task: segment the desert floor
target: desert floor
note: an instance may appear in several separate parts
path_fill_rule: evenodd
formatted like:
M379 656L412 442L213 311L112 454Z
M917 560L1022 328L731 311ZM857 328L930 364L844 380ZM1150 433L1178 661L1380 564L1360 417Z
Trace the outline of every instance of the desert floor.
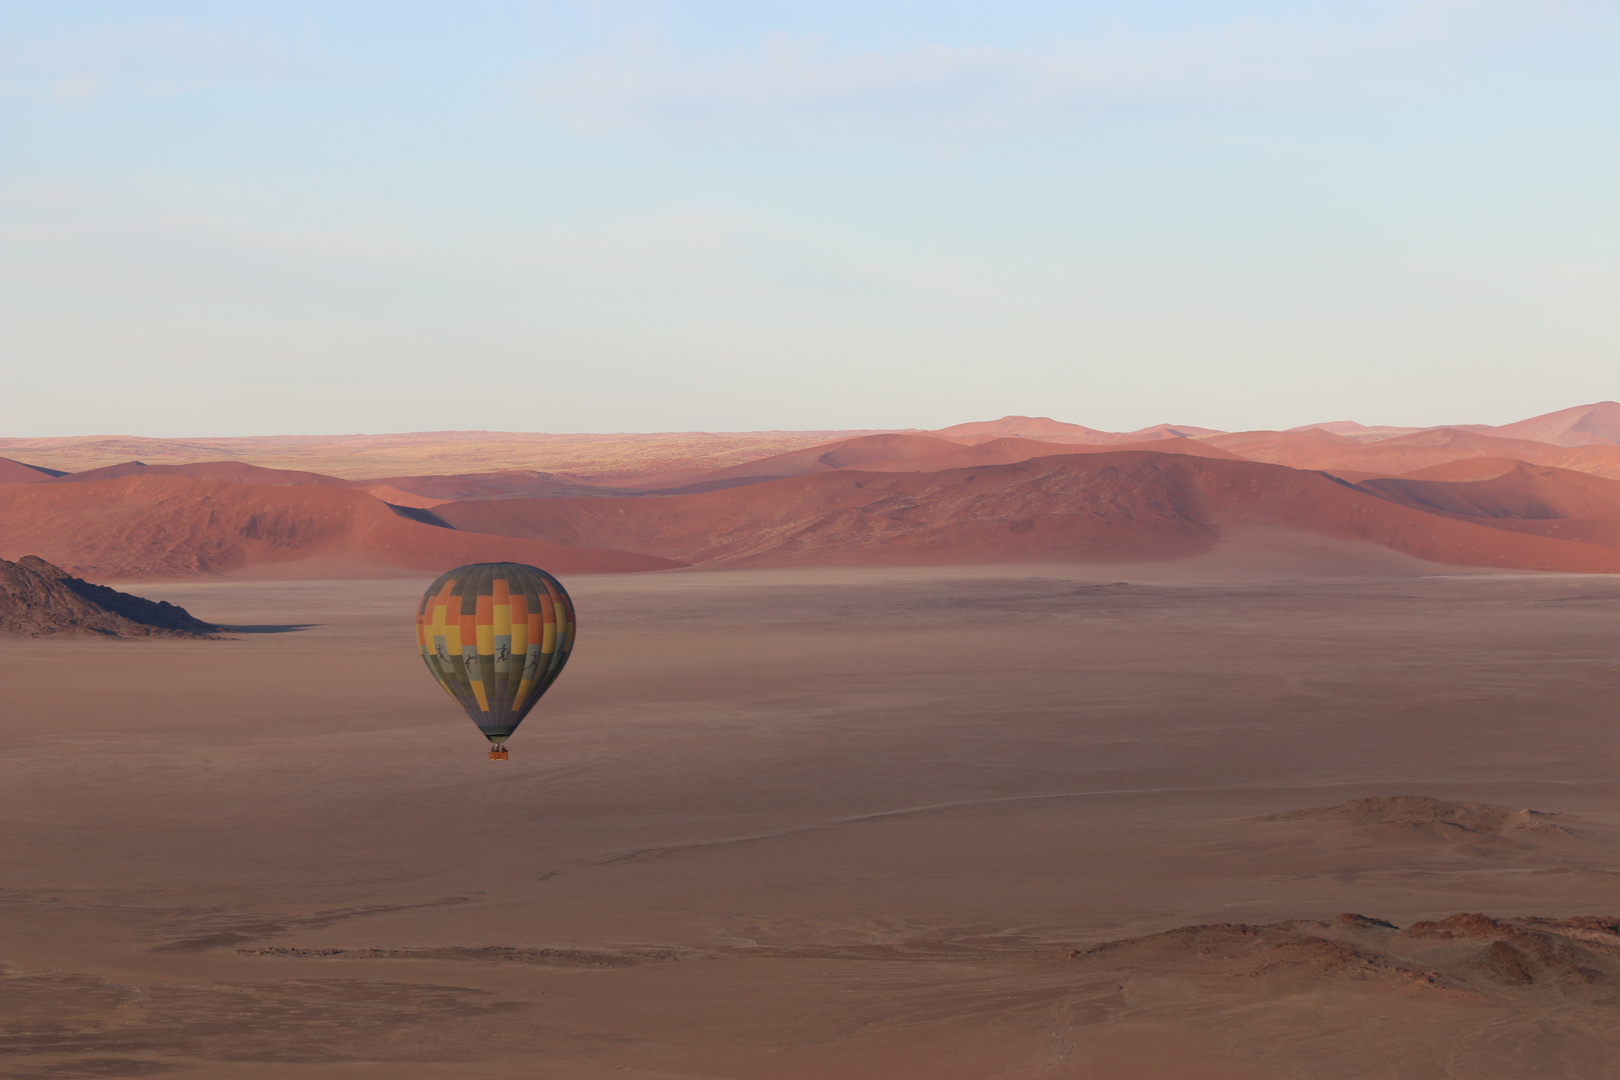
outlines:
M498 764L416 657L411 622L421 581L231 582L138 587L240 630L222 641L7 640L0 649L0 1077L661 1078L995 1078L1620 1077L1620 969L1496 958L1476 942L1410 941L1387 928L1333 920L1351 912L1400 925L1472 911L1502 917L1620 914L1620 579L1456 574L1415 566L1334 580L1177 579L1175 569L999 568L941 571L682 572L569 578L583 624L572 664ZM1093 945L1187 926L1324 919L1265 931L1189 931L1089 953ZM1371 796L1418 796L1543 814L1417 803L1292 815Z

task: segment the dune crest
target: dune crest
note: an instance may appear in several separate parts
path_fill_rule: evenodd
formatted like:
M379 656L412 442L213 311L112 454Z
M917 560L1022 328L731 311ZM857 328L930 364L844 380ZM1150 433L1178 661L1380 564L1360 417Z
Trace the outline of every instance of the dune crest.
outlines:
M0 456L0 483L22 483L46 481L65 474L59 471L31 465Z
M1114 433L1044 417L1011 416L935 430L570 435L475 432L168 440L104 437L0 440L0 446L96 465L72 474L0 458L0 555L39 550L82 573L106 577L300 572L337 576L426 569L492 552L569 569L650 569L682 564L732 566L985 564L997 562L1140 563L1198 559L1265 537L1230 565L1285 564L1288 575L1346 567L1346 550L1324 554L1323 543L1357 548L1348 563L1409 560L1441 566L1582 573L1620 573L1620 441L1620 403L1600 402L1510 424L1383 429L1345 420L1279 431L1222 432L1171 424Z
M1620 445L1620 402L1603 401L1552 412L1494 428L1493 433L1502 437L1527 439L1563 447L1598 445Z
M1425 560L1453 565L1588 572L1620 572L1620 551L1554 537L1531 535L1441 516L1390 501L1322 474L1250 462L1136 451L1049 456L1012 464L914 474L834 470L700 494L658 498L490 500L447 504L433 511L454 528L655 554L689 563L737 565L932 564L1007 561L1129 562L1184 558L1210 551L1228 528L1263 526L1373 544Z
M522 561L567 573L663 569L679 564L664 558L620 551L595 551L520 538L480 535L427 523L415 516L433 512L394 507L354 488L230 484L173 475L142 475L76 484L0 484L0 554L35 550L79 575L106 580L212 576L254 569L261 575L278 571L297 576L305 563L325 563L342 576L432 570L477 561Z

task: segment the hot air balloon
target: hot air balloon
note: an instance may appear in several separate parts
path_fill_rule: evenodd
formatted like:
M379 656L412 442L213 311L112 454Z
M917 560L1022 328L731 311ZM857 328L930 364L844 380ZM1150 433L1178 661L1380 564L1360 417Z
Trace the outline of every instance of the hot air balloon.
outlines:
M425 593L417 617L417 635L425 663L441 686L459 703L491 744L491 760L507 759L506 741L559 675L570 654L575 634L574 610L567 593L555 578L536 567L515 563L477 563L453 569L435 580Z

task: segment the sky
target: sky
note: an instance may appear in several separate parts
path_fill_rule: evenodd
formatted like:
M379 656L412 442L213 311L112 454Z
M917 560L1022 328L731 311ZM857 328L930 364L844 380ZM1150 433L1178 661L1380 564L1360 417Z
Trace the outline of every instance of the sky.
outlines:
M1620 393L1620 3L1511 0L1361 0L1357 3L1205 2L485 2L0 0L0 435L243 435L465 430L583 432L937 427L1009 414L1042 415L1117 431L1168 421L1237 431L1349 419L1371 424L1502 423Z

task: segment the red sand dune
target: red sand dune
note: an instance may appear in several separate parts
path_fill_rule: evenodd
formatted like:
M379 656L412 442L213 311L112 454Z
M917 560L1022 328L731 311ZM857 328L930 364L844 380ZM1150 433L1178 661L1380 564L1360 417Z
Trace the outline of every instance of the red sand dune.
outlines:
M1448 477L1480 462L1457 462L1397 478L1369 480L1357 486L1406 505L1482 517L1537 519L1589 517L1620 519L1620 482L1570 470L1487 458L1491 463L1490 475L1455 480Z
M1455 462L1404 477L1368 480L1356 486L1379 496L1410 507L1504 529L1609 546L1620 546L1620 482L1570 470L1483 458L1491 463L1488 476L1454 480L1441 477L1459 474L1479 462Z
M131 461L67 476L0 457L0 556L35 552L80 572L105 578L230 573L328 563L365 574L379 568L426 569L482 558L522 558L564 571L642 569L671 564L642 556L701 563L959 563L1007 560L1114 560L1175 558L1209 549L1230 525L1271 527L1378 545L1403 554L1459 565L1613 572L1620 529L1620 404L1603 401L1496 428L1373 429L1347 421L1288 431L1220 433L1161 425L1134 433L1110 433L1045 418L1012 417L929 432L870 433L807 444L803 433L631 436L493 436L488 433L434 433L429 437L294 437L227 441L330 462L346 477L225 460L150 465ZM355 460L497 460L513 450L589 462L596 477L506 465L485 472L353 478ZM739 461L749 446L785 451ZM191 443L147 440L167 454ZM93 440L98 454L119 440ZM1514 431L1550 440L1501 437Z
M1490 429L1490 433L1499 437L1531 440L1563 447L1620 444L1620 402L1606 401L1557 411Z
M399 489L387 484L378 483L365 485L356 484L354 488L392 505L420 509L429 509L452 500L428 497Z
M932 472L952 468L966 468L984 465L1012 464L1040 457L1073 454L1111 453L1137 450L1155 453L1180 454L1229 460L1246 460L1237 455L1193 438L1172 437L1144 442L1115 445L1090 445L1066 444L1058 448L1051 443L1032 439L1012 438L995 439L949 450L935 457L888 461L879 460L863 464L858 468L868 471L892 472L911 471Z
M1505 458L1545 465L1553 465L1605 476L1620 476L1620 447L1597 446L1568 449L1537 442L1502 438L1454 428L1437 428L1371 443L1361 443L1327 431L1230 433L1199 440L1249 459L1304 469L1359 472L1395 476L1468 458Z
M577 434L448 431L366 435L269 436L160 439L126 436L87 436L40 438L0 438L0 453L60 469L81 470L136 460L171 465L230 459L267 467L307 471L366 482L391 482L389 478L524 469L550 473L573 482L634 487L639 478L718 469L858 435L883 432L857 431L674 432L657 433ZM1196 426L1161 424L1129 432L1112 432L1044 417L1012 416L922 432L892 432L931 435L969 444L1010 436L1081 445L1125 445L1162 438L1220 436L1218 432ZM1493 428L1487 425L1455 425L1454 430L1568 448L1607 449L1620 442L1620 403L1599 401ZM1387 436L1433 430L1370 426L1339 420L1308 427L1348 435L1351 442L1385 441ZM1620 477L1620 459L1610 459L1611 473L1569 460L1539 462ZM1389 473L1389 468L1334 461L1325 467ZM1245 440L1289 433L1235 433ZM1439 463L1438 458L1408 465L1397 472Z
M1378 474L1367 479L1376 478L1465 482L1491 479L1513 471L1527 463L1515 458L1465 458L1416 470L1393 477ZM1342 478L1346 478L1343 474L1335 473Z
M1565 448L1555 458L1544 463L1612 479L1620 479L1620 446L1600 445Z
M610 572L667 568L673 564L665 559L615 551L593 551L542 542L447 529L409 518L368 494L346 487L243 485L166 475L147 475L73 484L0 484L0 558L36 554L80 576L99 580L184 577L244 571L305 573L314 561L353 577L380 570L434 570L474 561L514 560L540 564L558 572Z
M1459 457L1491 452L1495 456L1507 456L1548 453L1550 445L1532 440L1508 438L1492 433L1487 433L1452 427L1440 427L1400 436L1373 444L1366 449L1370 452L1381 450L1436 450Z
M1526 535L1404 506L1324 475L1271 465L1137 451L1051 456L1018 463L930 473L876 473L842 469L696 495L611 499L517 499L449 504L436 509L437 517L459 528L655 554L690 563L759 564L965 563L1001 561L1118 561L1184 557L1211 549L1227 527L1258 525L1374 544L1424 559L1457 565L1591 572L1620 572L1620 551L1550 537Z
M859 437L830 443L694 476L684 473L675 478L683 487L718 486L730 481L775 479L845 469L878 472L935 472L947 469L1015 463L1060 453L1097 453L1135 450L1240 460L1240 456L1195 439L1174 437L1118 446L1058 443L1031 438L994 438L965 445L930 435L889 434ZM655 479L642 482L650 490L666 486Z
M1464 458L1397 475L1401 479L1455 481L1483 480L1506 474L1528 463L1517 458ZM1620 447L1594 446L1557 450L1556 461L1545 466L1610 480L1620 480Z
M834 441L725 468L700 472L683 472L660 478L648 478L640 482L650 488L696 483L707 483L755 477L780 478L853 467L866 468L878 463L935 461L971 448L961 442L929 434L902 434L869 435ZM1053 451L1052 443L1023 440L1048 454Z
M1620 444L1620 402L1605 401L1556 411L1500 426L1468 424L1419 427L1368 426L1350 420L1298 426L1287 430L1295 433L1316 430L1341 435L1356 441L1379 441L1399 436L1447 428L1501 438L1537 442L1557 447Z
M48 481L61 474L57 471L30 465L7 458L0 457L0 483L23 483Z

